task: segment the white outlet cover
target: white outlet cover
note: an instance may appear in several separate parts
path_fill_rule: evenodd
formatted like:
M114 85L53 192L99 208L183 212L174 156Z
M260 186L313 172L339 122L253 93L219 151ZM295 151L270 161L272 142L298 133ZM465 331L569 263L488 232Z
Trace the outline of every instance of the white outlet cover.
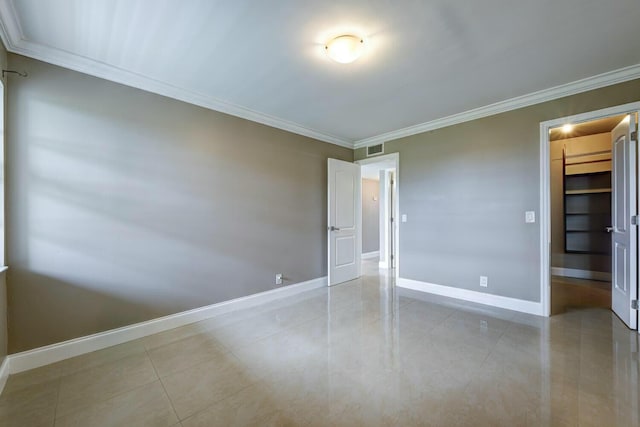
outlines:
M402 214L401 217L401 221L404 223L406 223L408 218L407 219L407 214Z
M525 222L528 223L535 223L535 211L526 211L525 214Z

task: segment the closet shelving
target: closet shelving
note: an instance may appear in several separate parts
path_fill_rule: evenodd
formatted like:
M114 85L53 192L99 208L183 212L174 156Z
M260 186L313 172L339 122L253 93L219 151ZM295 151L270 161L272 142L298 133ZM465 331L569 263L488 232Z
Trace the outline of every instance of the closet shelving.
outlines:
M605 229L611 225L611 152L586 153L575 155L569 155L563 151L564 193L565 247L565 253L610 255L611 249L610 236Z

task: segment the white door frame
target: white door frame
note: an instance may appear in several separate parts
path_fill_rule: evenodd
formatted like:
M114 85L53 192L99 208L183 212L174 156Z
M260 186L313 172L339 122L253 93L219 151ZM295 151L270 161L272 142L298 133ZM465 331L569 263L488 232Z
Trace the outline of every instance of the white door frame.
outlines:
M575 124L599 119L611 116L626 114L640 110L640 101L617 106L546 121L540 123L540 207L541 211L540 220L540 257L541 263L540 267L541 277L540 290L543 315L549 317L551 300L550 289L550 266L551 262L550 255L551 233L550 188L550 150L549 133L550 129L561 126L568 123Z
M395 188L393 206L394 217L395 237L393 242L395 251L395 271L394 275L397 280L399 278L400 254L399 244L400 238L400 222L399 203L400 197L399 172L400 162L399 153L394 153L372 157L353 162L362 166L382 162L392 161L395 165Z

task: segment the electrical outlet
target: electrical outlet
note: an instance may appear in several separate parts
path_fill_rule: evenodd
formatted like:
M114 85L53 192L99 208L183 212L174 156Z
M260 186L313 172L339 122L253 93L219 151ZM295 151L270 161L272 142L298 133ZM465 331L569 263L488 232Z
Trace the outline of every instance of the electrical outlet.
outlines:
M277 273L275 276L275 284L278 285L282 285L283 281L283 275L281 273Z
M488 277L486 276L480 276L480 287L488 287Z

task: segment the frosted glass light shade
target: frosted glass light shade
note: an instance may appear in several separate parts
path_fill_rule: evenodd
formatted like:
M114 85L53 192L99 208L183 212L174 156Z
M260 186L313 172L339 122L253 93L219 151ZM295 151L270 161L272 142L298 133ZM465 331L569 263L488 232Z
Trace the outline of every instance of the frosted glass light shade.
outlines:
M344 63L342 64L350 63L356 60L362 53L364 45L363 39L360 37L352 35L342 35L330 40L325 47L327 54L331 59L339 63Z

